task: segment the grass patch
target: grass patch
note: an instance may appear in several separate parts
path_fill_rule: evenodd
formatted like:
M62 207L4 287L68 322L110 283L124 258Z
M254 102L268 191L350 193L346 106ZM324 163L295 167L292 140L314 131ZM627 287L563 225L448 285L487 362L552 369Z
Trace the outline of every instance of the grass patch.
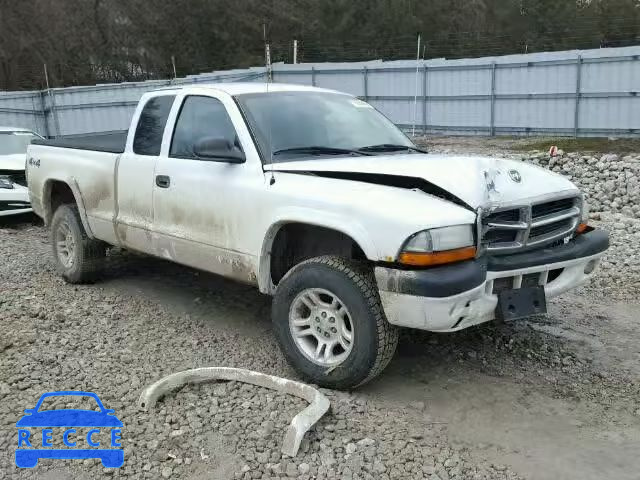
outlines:
M550 146L554 145L566 152L577 152L614 153L623 155L629 153L640 153L640 138L622 138L611 140L607 138L594 137L584 138L575 138L559 137L557 138L537 138L529 140L523 140L514 144L510 147L512 150L526 152L524 151L538 150L547 151Z

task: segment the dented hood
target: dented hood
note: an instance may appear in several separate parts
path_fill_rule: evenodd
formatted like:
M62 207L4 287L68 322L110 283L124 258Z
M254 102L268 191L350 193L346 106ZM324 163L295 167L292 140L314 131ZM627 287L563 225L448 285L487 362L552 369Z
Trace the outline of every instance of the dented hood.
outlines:
M447 191L473 208L489 205L514 202L555 193L578 190L571 182L562 176L540 167L522 162L493 157L444 155L436 154L395 154L357 157L329 157L300 161L280 162L264 166L266 170L295 172L324 173L336 172L341 174L350 173L402 176L422 179Z

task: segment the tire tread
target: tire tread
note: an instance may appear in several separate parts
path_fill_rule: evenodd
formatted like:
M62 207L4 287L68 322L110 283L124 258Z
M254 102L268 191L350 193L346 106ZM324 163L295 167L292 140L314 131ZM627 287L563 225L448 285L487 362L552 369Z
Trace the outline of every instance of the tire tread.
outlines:
M361 292L371 312L376 324L377 344L376 359L365 378L354 385L352 389L364 385L380 374L388 365L393 357L397 346L399 333L397 327L389 324L384 313L375 279L369 263L362 261L356 261L333 255L325 255L302 261L290 270L283 278L280 284L299 269L309 265L323 265L340 272L349 278Z
M106 248L103 242L89 238L85 230L81 220L78 208L75 204L62 204L54 213L52 221L51 240L54 256L58 262L54 235L54 227L58 217L68 215L73 216L81 235L81 240L78 245L79 247L78 269L70 275L60 269L60 264L58 269L66 281L73 284L93 283L102 271L104 263Z

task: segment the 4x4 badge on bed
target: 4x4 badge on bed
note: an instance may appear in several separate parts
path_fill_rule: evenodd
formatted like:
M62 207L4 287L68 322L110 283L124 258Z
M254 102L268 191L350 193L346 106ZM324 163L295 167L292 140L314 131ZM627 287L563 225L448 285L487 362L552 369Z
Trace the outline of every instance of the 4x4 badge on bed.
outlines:
M79 391L57 391L46 393L42 395L33 409L26 409L25 414L16 424L18 431L18 447L15 452L15 464L21 468L34 468L40 458L61 459L80 459L97 458L101 459L103 466L109 468L121 467L124 460L124 452L120 444L122 422L115 416L113 409L106 409L95 393ZM56 396L88 397L94 399L99 411L67 408L39 411L44 400ZM53 448L53 428L56 427L64 428L62 439L65 446L70 448L58 449ZM97 439L101 432L101 428L110 430L110 448L101 447L100 443ZM82 443L83 439L76 431L76 427L89 427L85 440L88 448L74 448L78 443ZM32 427L40 430L40 437L37 431L31 431L23 427Z

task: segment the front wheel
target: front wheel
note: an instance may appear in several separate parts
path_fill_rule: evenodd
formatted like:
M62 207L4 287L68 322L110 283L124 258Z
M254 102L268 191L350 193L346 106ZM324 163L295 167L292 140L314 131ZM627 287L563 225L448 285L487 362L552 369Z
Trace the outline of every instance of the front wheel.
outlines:
M278 286L273 304L272 315L276 337L287 360L307 381L329 388L346 389L362 385L381 373L391 360L397 346L398 330L385 319L378 292L370 267L366 263L349 261L339 257L323 256L304 261L290 270Z

